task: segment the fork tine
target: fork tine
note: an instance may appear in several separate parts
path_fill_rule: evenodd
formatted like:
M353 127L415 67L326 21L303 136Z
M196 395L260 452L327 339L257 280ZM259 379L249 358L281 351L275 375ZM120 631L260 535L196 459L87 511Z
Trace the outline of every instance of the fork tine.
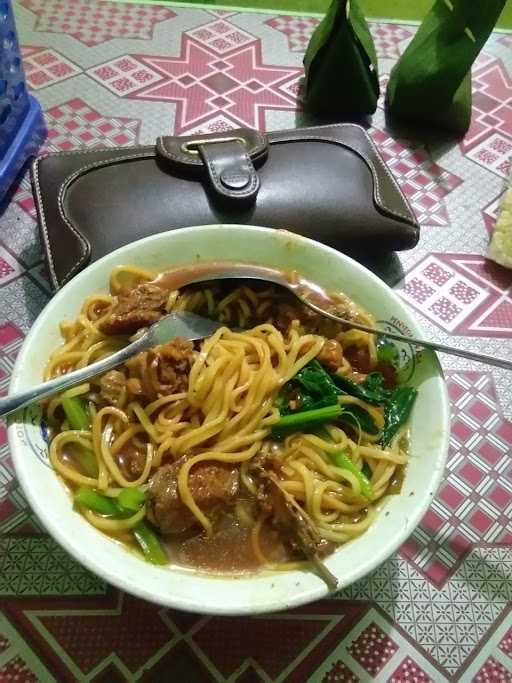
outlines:
M167 315L152 325L148 332L152 344L156 345L164 343L175 337L183 337L191 341L202 339L212 335L218 329L224 325L220 323L198 315L191 312L180 312Z

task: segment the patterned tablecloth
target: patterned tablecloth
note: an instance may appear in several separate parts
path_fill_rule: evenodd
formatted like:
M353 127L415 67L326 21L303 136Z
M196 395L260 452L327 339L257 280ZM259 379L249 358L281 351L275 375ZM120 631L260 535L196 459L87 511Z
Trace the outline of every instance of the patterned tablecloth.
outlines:
M512 472L512 391L507 373L447 357L443 359L452 403L452 436L447 470L438 495L423 521L399 552L372 574L334 597L288 613L252 619L210 618L159 608L118 592L77 564L46 535L27 505L15 477L6 442L5 428L0 425L0 635L0 681L235 681L247 683L258 681L512 681L511 550ZM47 149L56 150L150 143L162 132L222 131L240 125L268 129L291 127L306 121L296 101L300 95L302 54L317 18L160 5L142 5L76 0L20 0L16 10L28 82L44 107L49 131ZM381 102L370 131L423 225L421 243L415 250L385 260L382 272L416 313L432 338L512 358L512 274L483 258L509 172L512 147L512 35L496 33L490 38L473 71L474 109L471 129L460 143L396 138L386 127ZM44 270L29 179L24 177L0 215L0 390L5 391L16 354L35 317L51 296ZM371 27L381 64L382 84L416 27L374 22Z

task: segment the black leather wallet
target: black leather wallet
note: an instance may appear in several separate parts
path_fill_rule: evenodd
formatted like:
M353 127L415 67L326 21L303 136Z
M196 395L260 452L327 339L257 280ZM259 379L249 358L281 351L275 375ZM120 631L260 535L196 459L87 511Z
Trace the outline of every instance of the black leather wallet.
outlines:
M224 223L257 225L272 228L286 228L344 251L363 250L368 253L413 248L419 239L419 227L409 205L365 130L355 124L340 124L265 133L241 128L221 135L158 138L156 146L66 152L46 155L35 160L32 171L39 221L51 280L55 289L61 286L86 265L118 247L151 234L186 226Z

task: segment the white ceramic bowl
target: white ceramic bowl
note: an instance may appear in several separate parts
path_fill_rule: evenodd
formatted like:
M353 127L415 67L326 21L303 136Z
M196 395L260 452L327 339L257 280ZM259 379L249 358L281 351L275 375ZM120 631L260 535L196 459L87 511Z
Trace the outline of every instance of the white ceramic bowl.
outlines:
M237 260L297 270L307 278L332 291L342 290L393 328L421 336L421 329L412 314L392 290L373 274L346 256L320 244L285 231L243 226L216 225L182 229L149 237L115 251L85 269L55 295L37 319L25 341L14 368L10 393L25 389L41 380L44 365L51 351L61 343L58 330L58 321L74 319L86 295L106 290L111 269L118 264L134 264L152 269L161 270L181 264L215 260ZM151 566L90 526L81 515L73 511L69 496L48 463L47 446L40 423L40 409L32 407L10 422L9 441L16 472L30 504L53 537L78 561L111 584L149 601L189 611L230 615L261 613L289 608L326 596L326 584L313 573L297 571L267 573L233 578L209 576L180 568ZM387 498L375 522L365 534L338 549L325 563L344 587L366 575L384 561L407 539L430 505L444 469L449 433L449 410L446 386L436 356L424 352L417 362L412 381L420 390L411 418L410 459L401 494Z

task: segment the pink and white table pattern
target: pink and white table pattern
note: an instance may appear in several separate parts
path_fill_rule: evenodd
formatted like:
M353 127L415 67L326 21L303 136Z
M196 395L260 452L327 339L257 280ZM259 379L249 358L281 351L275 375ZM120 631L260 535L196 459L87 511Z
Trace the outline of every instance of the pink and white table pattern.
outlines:
M512 461L512 389L506 372L444 357L453 412L449 461L439 493L427 515L398 553L369 576L334 597L290 612L252 619L232 619L189 615L159 608L120 593L80 567L48 537L26 503L13 472L4 427L0 427L0 681L266 681L382 682L512 681ZM161 133L218 132L242 125L270 130L310 123L300 104L303 53L318 18L165 4L127 4L86 0L18 0L16 11L28 83L43 104L49 131L46 149L57 150L149 144ZM384 258L375 267L414 309L431 338L512 358L512 273L487 261L484 255L511 169L512 127L511 35L496 32L488 41L473 70L474 108L471 128L461 142L414 135L397 136L386 125L381 101L369 131L413 206L422 226L421 243L415 250ZM44 269L29 178L24 176L0 211L0 392L5 393L14 361L27 330L51 294ZM382 84L417 28L413 26L381 22L370 25L380 60Z

